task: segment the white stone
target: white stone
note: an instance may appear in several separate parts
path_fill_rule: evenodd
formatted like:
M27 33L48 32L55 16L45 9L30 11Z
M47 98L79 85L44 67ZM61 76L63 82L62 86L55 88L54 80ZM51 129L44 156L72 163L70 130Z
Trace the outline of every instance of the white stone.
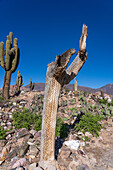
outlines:
M30 129L30 133L33 135L34 135L38 132L37 131L32 129L31 131Z
M30 164L30 167L29 165L28 170L34 170L35 167L36 169L37 163L32 163L34 164Z
M28 102L24 101L20 101L20 104L26 104Z
M13 116L11 115L9 115L9 117L11 120Z
M13 102L13 105L16 106L17 105L16 102Z
M4 161L0 161L0 165L5 161L3 160Z
M1 122L1 126L5 126L5 123L3 122Z
M108 103L110 103L112 102L111 98L108 98L107 102L108 100Z
M16 170L24 170L24 168L22 167L17 167Z
M4 130L8 129L6 128L8 127L4 126Z
M27 144L30 145L36 145L33 143L28 141Z
M100 99L102 100L103 99L100 95L99 98Z
M11 138L11 134L10 134L5 138L7 139Z
M12 108L12 112L16 111L16 109L14 108Z
M11 122L8 122L7 125L11 125Z
M21 91L21 94L25 93L25 91Z
M69 147L69 148L75 150L79 150L77 149L81 146L85 146L85 142L81 142L78 140L71 140L69 141L65 141L64 144Z
M78 150L78 149L80 146L80 141L78 140L71 140L69 141L65 141L64 144L69 147L69 148L74 150Z
M42 168L38 167L37 167L32 170L42 170Z
M19 105L19 108L22 108L24 106Z

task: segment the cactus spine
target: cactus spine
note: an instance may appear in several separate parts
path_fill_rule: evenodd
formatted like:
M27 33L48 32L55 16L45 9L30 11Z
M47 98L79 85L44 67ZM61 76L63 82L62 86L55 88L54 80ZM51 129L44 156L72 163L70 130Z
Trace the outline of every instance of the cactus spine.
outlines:
M11 74L14 73L17 68L19 63L20 53L18 46L18 42L17 38L14 38L14 48L12 48L12 44L13 34L11 31L7 37L5 51L4 48L4 43L2 42L0 42L0 64L1 66L5 71L4 81L3 90L2 96L7 99L9 98L10 83L11 79ZM5 55L5 59L4 60L3 55Z
M31 92L34 88L35 83L32 83L32 77L30 80L30 86L29 84L30 90Z
M18 70L16 82L17 89L17 93L21 92L20 91L20 87L24 84L23 81L22 76Z

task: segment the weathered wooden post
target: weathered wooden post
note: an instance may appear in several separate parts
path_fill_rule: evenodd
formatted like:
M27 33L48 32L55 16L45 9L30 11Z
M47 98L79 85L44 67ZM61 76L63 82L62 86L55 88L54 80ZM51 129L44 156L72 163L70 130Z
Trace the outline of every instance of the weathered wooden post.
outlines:
M55 58L55 62L53 62L49 64L48 65L46 76L46 80L45 91L44 99L43 114L42 123L41 142L41 156L39 164L45 170L56 170L55 151L55 140L56 124L56 120L58 104L58 101L61 88L62 87L66 84L68 84L71 80L75 78L79 71L81 69L87 58L86 51L86 46L87 30L87 26L85 25L83 25L82 36L81 34L79 51L76 57L71 64L67 70L66 69L71 57L71 55L75 54L75 50L74 49L70 49L68 50L64 53Z
M77 84L77 80L75 76L75 82L74 86L75 88L74 87L75 95L75 99L77 105L78 103L78 95Z
M74 89L76 93L77 89L77 80L75 76L75 89Z

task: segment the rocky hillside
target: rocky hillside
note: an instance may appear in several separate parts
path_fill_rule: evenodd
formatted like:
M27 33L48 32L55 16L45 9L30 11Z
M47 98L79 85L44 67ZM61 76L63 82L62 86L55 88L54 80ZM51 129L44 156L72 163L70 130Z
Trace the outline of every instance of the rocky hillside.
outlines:
M113 95L113 84L108 84L104 86L99 88L95 89L89 87L81 86L78 85L78 90L80 91L84 91L92 93L95 93L101 90L103 90L104 93ZM40 91L44 91L45 87L45 83L35 83L35 90ZM69 84L64 86L66 87L65 88L69 90L73 90L73 84ZM25 87L25 88L29 88L29 85L28 85L26 86Z
M108 84L98 89L95 89L99 91L100 89L104 91L102 92L113 95L113 84Z
M57 117L56 136L56 140L55 149L56 147L55 155L57 162L57 170L79 170L83 169L88 170L113 170L113 150L112 152L113 144L113 99L109 95L101 96L98 94L94 94L86 92L80 91L78 93L78 97L75 92L64 90L60 93L59 103ZM43 105L44 96L44 92L31 91L24 89L19 96L13 97L13 90L12 93L12 97L7 101L3 100L0 96L0 170L24 170L40 170L43 169L37 165L40 159L41 127L41 121Z

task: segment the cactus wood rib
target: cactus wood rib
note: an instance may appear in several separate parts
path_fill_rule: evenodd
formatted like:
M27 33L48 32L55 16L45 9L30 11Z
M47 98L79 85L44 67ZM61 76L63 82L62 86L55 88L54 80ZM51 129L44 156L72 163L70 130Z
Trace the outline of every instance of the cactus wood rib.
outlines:
M58 102L60 91L64 84L67 84L77 75L79 71L82 67L86 60L86 46L87 30L87 26L85 25L83 25L83 29L81 38L80 39L80 51L78 52L77 59L75 58L74 60L67 70L66 72L66 68L70 60L71 56L72 55L76 52L75 51L74 49L70 49L68 50L64 53L55 58L55 62L53 62L49 64L48 65L46 76L46 82L44 99L43 114L42 123L41 142L41 153L40 166L48 170L56 170L55 153L55 142L56 122L56 118L57 114Z

